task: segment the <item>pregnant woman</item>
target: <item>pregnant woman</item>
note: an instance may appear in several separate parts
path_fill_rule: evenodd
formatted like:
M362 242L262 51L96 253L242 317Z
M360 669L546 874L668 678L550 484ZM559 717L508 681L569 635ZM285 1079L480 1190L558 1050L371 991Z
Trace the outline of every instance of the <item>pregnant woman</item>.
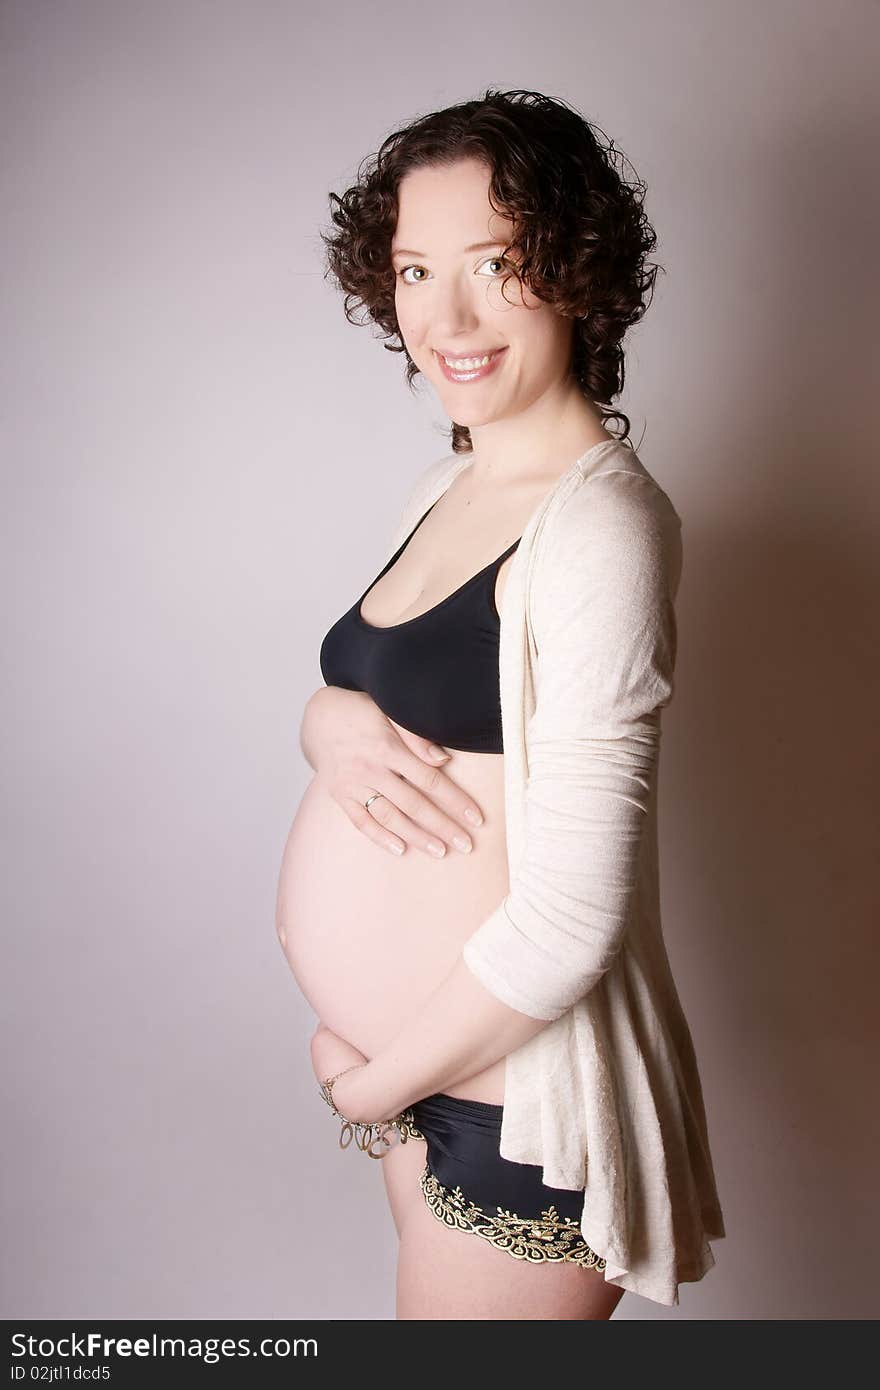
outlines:
M314 772L285 845L278 889L277 930L292 972L320 1022L311 1044L315 1075L354 1162L379 1156L399 1241L397 1316L412 1319L609 1319L625 1289L667 1306L715 1264L709 1241L724 1237L695 1052L667 959L660 920L656 806L661 708L671 700L676 647L674 603L681 570L680 517L628 442L628 417L608 407L623 386L623 335L643 315L654 238L635 186L624 182L589 123L568 106L535 93L489 91L480 99L431 114L395 132L334 207L328 262L338 284L405 353L408 381L423 373L452 423L452 452L416 477L380 574L323 639L320 665L326 685L308 701L300 738ZM624 421L620 438L605 430L610 417Z

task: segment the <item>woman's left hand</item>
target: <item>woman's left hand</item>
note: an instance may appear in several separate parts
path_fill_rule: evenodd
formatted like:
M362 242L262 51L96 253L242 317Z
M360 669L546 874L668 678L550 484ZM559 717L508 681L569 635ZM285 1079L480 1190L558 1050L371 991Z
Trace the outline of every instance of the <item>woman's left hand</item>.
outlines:
M350 1083L358 1076L358 1072L347 1072L348 1068L366 1066L369 1060L363 1053L320 1022L312 1037L310 1046L312 1065L317 1081L322 1083L341 1071L347 1071L334 1084L332 1089L333 1101L337 1108L346 1118L356 1121L365 1118L346 1109L346 1090L348 1094L348 1104L352 1103L355 1093L346 1083Z

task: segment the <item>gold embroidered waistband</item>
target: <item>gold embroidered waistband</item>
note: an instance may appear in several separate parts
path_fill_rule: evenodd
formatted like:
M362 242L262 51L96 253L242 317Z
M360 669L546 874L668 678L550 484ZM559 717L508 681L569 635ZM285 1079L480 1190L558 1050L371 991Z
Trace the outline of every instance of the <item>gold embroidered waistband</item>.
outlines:
M412 1110L408 1109L403 1112L403 1116L400 1127L401 1131L405 1126L407 1136L427 1141L424 1134L415 1124L412 1117Z
M514 1257L532 1262L565 1261L601 1271L606 1269L606 1260L597 1256L583 1240L579 1223L569 1216L561 1217L553 1205L543 1210L539 1218L523 1218L498 1206L494 1216L465 1197L458 1185L452 1191L441 1184L426 1165L420 1177L420 1185L428 1206L438 1220L451 1227L477 1234Z

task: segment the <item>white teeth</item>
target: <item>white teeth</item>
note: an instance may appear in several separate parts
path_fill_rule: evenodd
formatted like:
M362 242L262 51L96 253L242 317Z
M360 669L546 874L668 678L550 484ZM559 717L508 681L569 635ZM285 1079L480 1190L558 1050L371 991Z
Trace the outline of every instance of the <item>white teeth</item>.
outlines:
M483 357L451 360L445 357L443 359L452 370L459 371L470 371L475 370L487 364L493 354L491 353Z

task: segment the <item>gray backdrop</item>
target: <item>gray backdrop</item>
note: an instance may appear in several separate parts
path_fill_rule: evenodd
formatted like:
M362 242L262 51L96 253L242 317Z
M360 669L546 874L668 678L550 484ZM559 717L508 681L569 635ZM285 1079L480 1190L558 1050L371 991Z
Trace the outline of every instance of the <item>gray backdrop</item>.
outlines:
M628 1294L616 1318L875 1317L877 1124L872 1092L876 982L869 908L876 904L877 552L877 179L871 174L879 8L868 0L639 3L506 3L308 7L295 3L8 1L2 7L3 356L4 844L4 1317L394 1318L394 1232L377 1165L342 1151L311 1072L307 1043L316 1020L299 995L274 933L274 895L283 842L310 772L297 746L302 705L319 683L319 639L378 570L414 472L449 450L435 400L405 390L401 360L349 324L323 272L318 230L363 157L399 122L495 86L534 88L570 101L613 138L643 176L665 276L629 348L626 396L636 448L684 517L677 696L665 716L662 802L663 906L668 948L700 1060L728 1238L715 1246L718 1266L671 1311Z

